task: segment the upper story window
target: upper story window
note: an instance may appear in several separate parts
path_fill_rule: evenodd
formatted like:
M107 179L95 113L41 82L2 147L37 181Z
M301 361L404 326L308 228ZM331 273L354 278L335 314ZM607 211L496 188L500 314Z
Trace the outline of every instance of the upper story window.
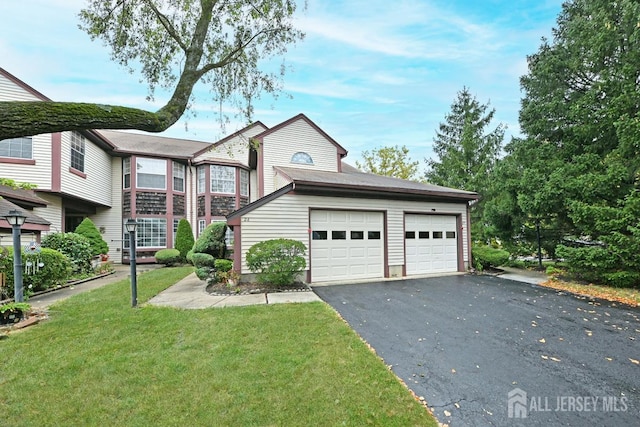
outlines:
M33 154L32 137L22 137L18 138L7 139L0 141L0 157L5 157L25 159L33 159Z
M197 169L197 193L200 194L205 193L206 189L206 173L205 166L199 166Z
M136 188L161 189L166 189L166 161L161 159L137 158L136 161Z
M313 161L311 157L308 153L304 152L296 152L291 158L291 163L299 164L314 165Z
M243 170L240 170L240 195L243 196L248 196L249 194L249 172L245 170L241 169Z
M185 192L185 166L177 162L173 162L173 190L179 192Z
M124 158L123 161L123 189L127 189L131 187L131 158Z
M236 184L235 175L236 175L234 167L215 165L210 165L211 181L211 186L210 191L213 193L235 194L235 182Z
M71 167L81 172L85 172L85 140L83 136L78 132L71 132L71 148L70 159Z

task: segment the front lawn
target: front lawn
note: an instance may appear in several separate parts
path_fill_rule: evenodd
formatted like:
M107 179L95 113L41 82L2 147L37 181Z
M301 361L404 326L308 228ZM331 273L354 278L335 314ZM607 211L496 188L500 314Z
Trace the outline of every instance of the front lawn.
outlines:
M436 422L424 408L342 320L324 303L284 304L201 310L182 310L144 305L136 309L130 308L129 281L124 281L79 295L52 307L50 320L17 333L0 342L2 357L0 364L0 415L2 424L16 426L47 425L116 425L137 426L158 425L283 426L333 425L437 426ZM138 280L138 295L141 303L191 272L191 268L161 268L144 274Z

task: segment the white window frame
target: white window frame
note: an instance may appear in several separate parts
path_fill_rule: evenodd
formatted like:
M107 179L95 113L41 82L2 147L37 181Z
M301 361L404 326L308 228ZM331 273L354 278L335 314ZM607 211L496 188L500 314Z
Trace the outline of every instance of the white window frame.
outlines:
M167 176L166 171L167 165L165 159L160 159L141 157L136 157L136 188L152 189L159 190L166 190L166 186ZM144 179L145 176L154 177L162 176L162 186L156 186L143 182L148 180ZM147 172L142 169L151 169Z
M241 168L240 173L240 196L249 196L249 172Z
M198 236L202 234L202 233L206 227L206 221L202 219L198 220Z
M138 225L136 229L136 248L167 248L167 220L164 218L136 218Z
M205 166L201 166L197 167L197 192L198 194L202 194L206 192L206 173Z
M231 166L214 165L210 165L210 192L220 194L236 194L236 168Z
M71 134L70 164L72 168L81 172L85 173L85 158L86 148L85 139L83 135L76 131L72 131Z
M131 157L126 157L128 158L123 158L122 164L123 172L123 189L127 189L131 188ZM128 181L129 181L127 186L127 176L129 177Z
M32 137L21 137L2 140L0 142L0 157L9 158L25 159L32 160L33 158L33 142ZM2 152L6 150L6 155Z
M172 175L173 189L174 191L184 193L185 191L185 165L174 161L172 163ZM176 183L177 182L181 183L181 189L177 188Z
M308 153L304 152L297 152L292 155L291 160L290 162L294 164L313 165L314 165L313 159L312 158Z

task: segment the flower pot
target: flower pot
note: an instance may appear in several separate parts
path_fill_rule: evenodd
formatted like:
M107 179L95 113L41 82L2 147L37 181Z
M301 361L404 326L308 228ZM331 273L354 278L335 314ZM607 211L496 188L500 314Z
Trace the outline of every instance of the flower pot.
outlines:
M15 310L7 310L0 314L0 324L5 325L17 323L21 321L24 317L24 311L17 309Z

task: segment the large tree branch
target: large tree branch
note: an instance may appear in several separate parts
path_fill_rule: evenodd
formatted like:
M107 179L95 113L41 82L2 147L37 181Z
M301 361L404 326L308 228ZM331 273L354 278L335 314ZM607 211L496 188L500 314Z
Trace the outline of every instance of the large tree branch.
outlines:
M97 129L134 129L152 132L161 132L167 129L180 118L161 111L155 113L139 109L117 106L83 103L39 101L5 101L0 103L0 115L3 119L0 123L0 140L23 136L74 130Z

